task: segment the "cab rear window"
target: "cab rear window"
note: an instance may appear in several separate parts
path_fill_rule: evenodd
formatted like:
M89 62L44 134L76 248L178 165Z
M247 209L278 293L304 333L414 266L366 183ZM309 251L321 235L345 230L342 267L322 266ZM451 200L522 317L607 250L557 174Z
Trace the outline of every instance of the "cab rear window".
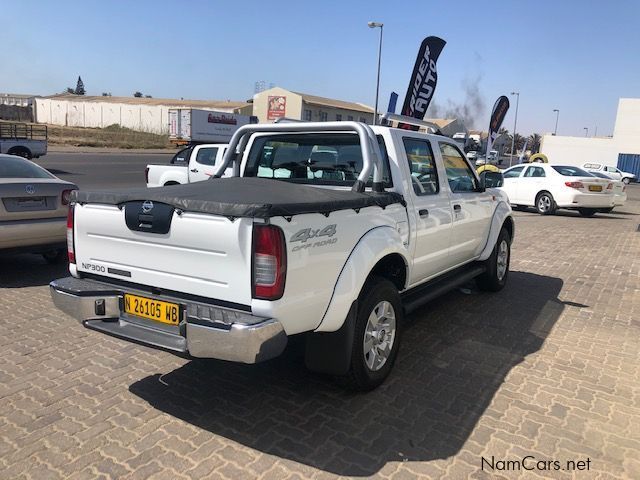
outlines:
M318 134L289 134L258 137L254 142L244 172L244 176L251 177L272 178L297 183L321 185L352 186L362 170L363 162L359 137L354 134L342 134L338 133ZM382 155L384 188L393 187L390 171L389 161L383 139L379 135L378 140ZM367 184L372 185L372 174Z

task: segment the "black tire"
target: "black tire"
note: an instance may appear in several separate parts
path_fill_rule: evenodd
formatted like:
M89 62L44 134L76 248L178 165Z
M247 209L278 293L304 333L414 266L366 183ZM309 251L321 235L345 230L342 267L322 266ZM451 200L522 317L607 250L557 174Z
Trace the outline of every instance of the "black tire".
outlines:
M19 156L30 160L32 159L32 155L30 151L26 148L22 147L18 147L9 150L7 154Z
M166 186L179 185L179 182L171 181L167 182L163 185Z
M597 212L597 210L593 208L579 208L578 211L581 216L586 217L590 217L594 216Z
M535 207L537 212L542 215L550 215L554 214L557 209L555 201L553 197L549 192L544 191L539 193L536 197Z
M59 249L57 250L53 250L46 252L42 253L43 258L50 264L59 264L63 263L67 261L67 251L63 249Z
M506 284L508 278L511 253L511 239L508 231L503 227L500 232L492 253L488 259L483 262L486 268L485 272L476 278L476 284L480 290L495 292L500 291ZM506 247L506 260L501 254ZM499 262L505 269L499 268Z
M353 389L361 391L369 391L382 384L391 371L399 350L403 320L403 311L399 293L394 284L383 278L375 277L369 280L363 289L358 300L358 305L352 349L350 368L346 378L348 385ZM395 331L390 339L390 330L378 329L381 336L375 338L368 333L369 316L377 310L379 313L383 301L392 307L395 320ZM380 342L380 337L390 343L390 349L385 359L380 365L376 365L376 360L382 358L383 354L377 357L370 352L377 351L379 345L384 345L384 341ZM365 332L370 340L374 343L371 351L365 353ZM374 369L369 366L368 362L373 362Z
M624 177L622 180L622 182L626 185L628 185L630 182L630 178L628 177Z

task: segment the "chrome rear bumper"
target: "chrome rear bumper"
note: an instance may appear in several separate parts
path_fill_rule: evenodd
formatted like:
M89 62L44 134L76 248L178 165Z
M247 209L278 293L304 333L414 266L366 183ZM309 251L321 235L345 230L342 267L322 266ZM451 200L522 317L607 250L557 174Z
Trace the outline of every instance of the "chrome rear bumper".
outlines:
M278 320L257 317L245 312L174 297L159 296L100 281L68 277L50 282L50 290L53 301L57 308L82 322L85 327L142 344L197 358L211 358L251 364L274 358L282 353L287 343L287 336ZM152 321L130 316L122 311L122 300L124 293L132 293L160 300L176 302L184 306L184 316L176 327Z

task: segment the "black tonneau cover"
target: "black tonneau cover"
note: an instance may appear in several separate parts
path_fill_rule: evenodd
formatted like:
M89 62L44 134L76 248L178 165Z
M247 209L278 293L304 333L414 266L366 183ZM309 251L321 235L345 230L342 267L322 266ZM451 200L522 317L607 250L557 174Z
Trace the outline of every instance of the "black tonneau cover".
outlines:
M400 194L389 192L376 193L372 192L359 193L348 190L338 190L298 184L273 179L250 177L222 178L182 185L176 185L156 188L122 189L110 191L74 191L72 195L76 202L119 205L132 201L150 201L168 204L184 211L205 213L229 217L265 218L310 213L327 213L348 209L359 209L371 206L385 207L391 204L405 202Z

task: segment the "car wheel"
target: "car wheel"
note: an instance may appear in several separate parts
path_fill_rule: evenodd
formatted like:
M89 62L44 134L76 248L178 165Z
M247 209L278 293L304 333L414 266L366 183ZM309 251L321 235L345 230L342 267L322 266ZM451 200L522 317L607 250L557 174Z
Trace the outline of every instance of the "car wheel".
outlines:
M398 353L403 319L403 311L399 293L395 285L386 279L375 277L365 285L358 301L358 305L355 328L350 369L347 378L348 384L354 389L362 391L371 390L380 385L390 373Z
M506 284L509 272L511 239L508 231L504 228L502 228L499 235L491 255L484 263L486 269L484 273L476 277L476 284L480 290L496 292L501 290Z
M32 159L32 155L30 151L26 148L22 147L19 147L12 149L7 152L8 154L13 155L19 156L29 160Z
M596 211L596 209L590 208L579 208L578 211L581 216L586 217L591 217L595 215Z
M42 253L43 258L50 264L59 264L63 263L67 261L67 254L66 250L62 249L54 250Z
M544 215L549 215L555 213L556 209L556 205L552 195L548 192L540 192L536 198L536 209L539 214Z
M630 182L630 178L628 177L626 177L622 179L622 181L623 183L628 185Z

